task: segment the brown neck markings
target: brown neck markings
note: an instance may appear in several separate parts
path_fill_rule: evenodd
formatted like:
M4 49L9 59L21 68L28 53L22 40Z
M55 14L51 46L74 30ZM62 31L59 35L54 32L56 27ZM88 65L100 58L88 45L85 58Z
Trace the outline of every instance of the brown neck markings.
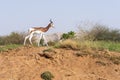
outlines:
M48 26L44 27L33 27L34 31L38 31L37 30L44 32L47 32L48 31L51 26L52 28L52 24L54 23L49 23Z

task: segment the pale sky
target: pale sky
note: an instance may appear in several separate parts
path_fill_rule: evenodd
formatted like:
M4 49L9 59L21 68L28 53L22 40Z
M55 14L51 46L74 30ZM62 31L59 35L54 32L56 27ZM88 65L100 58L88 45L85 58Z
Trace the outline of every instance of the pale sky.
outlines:
M56 28L51 28L47 33L61 32L65 32L73 30L75 31L80 23L82 22L80 21L90 21L94 23L98 23L102 24L107 25L112 28L115 28L120 29L120 0L0 0L0 35L5 35L9 34L14 31L20 31L18 32L24 31L28 32L28 28L37 26L41 26L44 27L48 25L49 21L49 19L52 19L54 23L55 27Z

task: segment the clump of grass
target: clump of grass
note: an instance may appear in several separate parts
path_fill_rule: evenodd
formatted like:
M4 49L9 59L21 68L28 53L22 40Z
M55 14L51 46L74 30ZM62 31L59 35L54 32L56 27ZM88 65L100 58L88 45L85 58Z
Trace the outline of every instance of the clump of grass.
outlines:
M67 40L62 41L64 42L59 43L58 47L63 48L69 48L75 50L79 49L79 43L76 41L71 39L67 39Z
M52 78L54 78L53 74L51 72L47 71L45 71L45 72L41 74L41 78L44 80L52 80Z
M91 49L89 48L93 49L97 49L99 45L97 45L97 42L89 41L79 41L80 48L83 49Z
M8 44L10 45L5 45L0 47L0 52L2 52L6 51L20 47L22 45L12 44Z

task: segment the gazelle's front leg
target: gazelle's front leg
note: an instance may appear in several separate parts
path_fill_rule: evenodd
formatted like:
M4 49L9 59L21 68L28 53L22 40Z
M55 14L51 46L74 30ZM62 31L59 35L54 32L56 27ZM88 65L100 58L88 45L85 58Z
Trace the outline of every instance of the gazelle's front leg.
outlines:
M46 45L47 46L48 46L47 41L47 40L44 34L43 33L43 38Z
M25 37L24 42L24 46L26 44L26 40L31 36L29 35Z

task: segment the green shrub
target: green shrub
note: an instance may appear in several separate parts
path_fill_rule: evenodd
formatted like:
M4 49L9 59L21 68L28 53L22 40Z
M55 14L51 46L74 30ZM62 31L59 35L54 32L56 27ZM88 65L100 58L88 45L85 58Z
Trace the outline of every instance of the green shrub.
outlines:
M41 74L41 78L44 80L52 80L53 77L54 79L54 77L51 72L47 71Z
M71 39L75 37L75 32L71 31L67 33L63 33L61 40L62 39Z

